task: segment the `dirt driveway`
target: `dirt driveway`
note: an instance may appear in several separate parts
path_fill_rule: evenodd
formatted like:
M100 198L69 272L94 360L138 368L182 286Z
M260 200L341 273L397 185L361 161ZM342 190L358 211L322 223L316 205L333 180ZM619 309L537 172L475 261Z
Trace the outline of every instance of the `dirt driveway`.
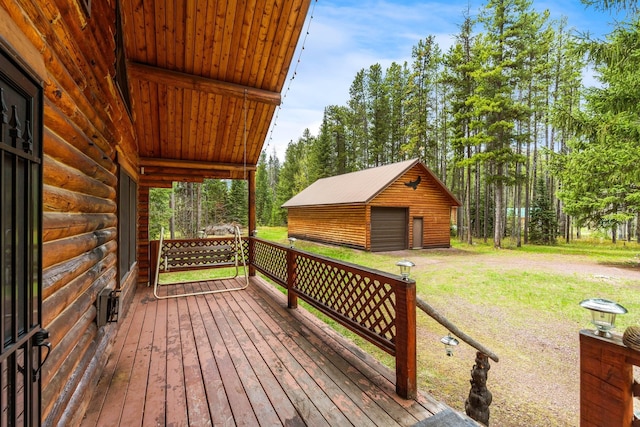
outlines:
M477 319L476 325L481 322L486 325L486 337L497 338L499 348L493 348L502 358L489 372L488 386L494 397L491 407L491 426L575 426L579 424L579 330L588 326L588 313L583 324L572 321L550 323L550 319L557 319L557 314L548 317L541 315L523 321L490 304L481 304L463 297L438 302L445 315L457 324L468 319ZM403 255L415 261L417 271L432 271L440 266L457 270L463 274L468 269L481 267L500 273L515 270L523 274L539 271L553 272L559 275L616 286L637 287L640 296L640 264L607 265L579 256L563 256L504 250L499 255L471 253L456 249L418 252L406 251ZM460 345L455 358L444 358L427 345L421 346L421 342L437 340L430 325L419 327L419 382L432 384L432 390L424 390L459 410L464 411L464 402L469 390L468 380L460 379L465 365L471 370L475 350L466 345ZM629 313L637 318L640 322L640 313ZM636 367L635 376L640 380L640 372ZM640 402L635 409L640 410Z

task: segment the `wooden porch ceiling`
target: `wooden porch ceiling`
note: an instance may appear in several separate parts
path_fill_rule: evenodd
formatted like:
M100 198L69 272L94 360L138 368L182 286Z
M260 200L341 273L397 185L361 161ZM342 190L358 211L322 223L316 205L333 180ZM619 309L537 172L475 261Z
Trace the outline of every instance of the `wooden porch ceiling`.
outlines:
M172 180L197 181L203 178L243 178L246 165L251 169L257 164L275 109L279 105L281 93L309 7L310 0L255 0L232 2L224 0L139 0L121 2L125 49L135 128L139 144L140 166L145 169L140 182L159 186Z
M139 288L127 316L122 320L116 342L84 419L83 425L135 426L140 425L195 425L384 426L413 425L447 415L455 415L450 408L421 393L416 400L403 400L396 395L391 371L301 309L288 310L284 295L259 278L252 277L249 287L242 291L159 300L155 299L149 287ZM179 292L237 286L233 280L165 286L161 292Z

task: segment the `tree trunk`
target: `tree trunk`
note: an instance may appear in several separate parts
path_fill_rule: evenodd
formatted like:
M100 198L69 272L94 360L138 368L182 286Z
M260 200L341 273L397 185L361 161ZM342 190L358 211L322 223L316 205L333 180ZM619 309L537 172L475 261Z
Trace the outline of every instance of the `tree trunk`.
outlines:
M501 248L501 243L503 231L503 189L504 185L501 179L498 179L495 185L495 190L494 199L495 203L494 210L494 248ZM501 172L502 166L498 166L498 176L501 176Z
M471 215L471 165L467 165L466 170L465 195L464 209L466 229L465 231L467 244L471 245L473 242L472 232ZM470 147L467 147L468 156L470 159L471 153Z
M169 228L170 226L170 237L172 240L175 239L175 193L173 187L171 190L170 203L170 207L172 211L172 213L170 219Z

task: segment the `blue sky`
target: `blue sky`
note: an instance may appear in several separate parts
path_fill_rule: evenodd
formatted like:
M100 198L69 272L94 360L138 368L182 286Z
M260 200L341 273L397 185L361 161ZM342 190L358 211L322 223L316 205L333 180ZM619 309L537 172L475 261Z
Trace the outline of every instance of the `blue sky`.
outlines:
M346 105L349 88L357 72L379 62L385 70L394 61L401 64L411 59L411 49L421 39L433 34L444 52L450 46L468 6L472 17L476 17L484 1L470 0L431 1L401 0L312 0L312 14L305 25L283 92L283 101L272 122L264 147L270 155L275 150L277 155L282 161L289 141L298 139L307 127L314 136L318 134L324 108L329 105ZM610 13L587 8L578 0L533 1L533 7L537 10L549 9L552 19L567 18L569 27L575 31L601 37L611 31L615 17ZM299 50L304 41L304 50Z

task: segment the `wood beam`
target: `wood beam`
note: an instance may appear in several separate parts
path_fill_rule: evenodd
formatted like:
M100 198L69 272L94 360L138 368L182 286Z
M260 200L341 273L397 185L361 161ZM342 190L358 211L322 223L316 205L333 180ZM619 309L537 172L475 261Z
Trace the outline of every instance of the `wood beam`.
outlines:
M281 97L280 93L222 81L148 65L136 62L127 62L127 70L130 77L175 87L219 95L241 98L247 97L247 100L267 104L279 106L281 102Z
M141 168L150 167L170 168L187 169L212 170L229 171L234 171L239 172L256 170L258 168L254 165L247 165L231 163L217 163L209 162L193 161L174 159L146 158L140 158L139 163Z

